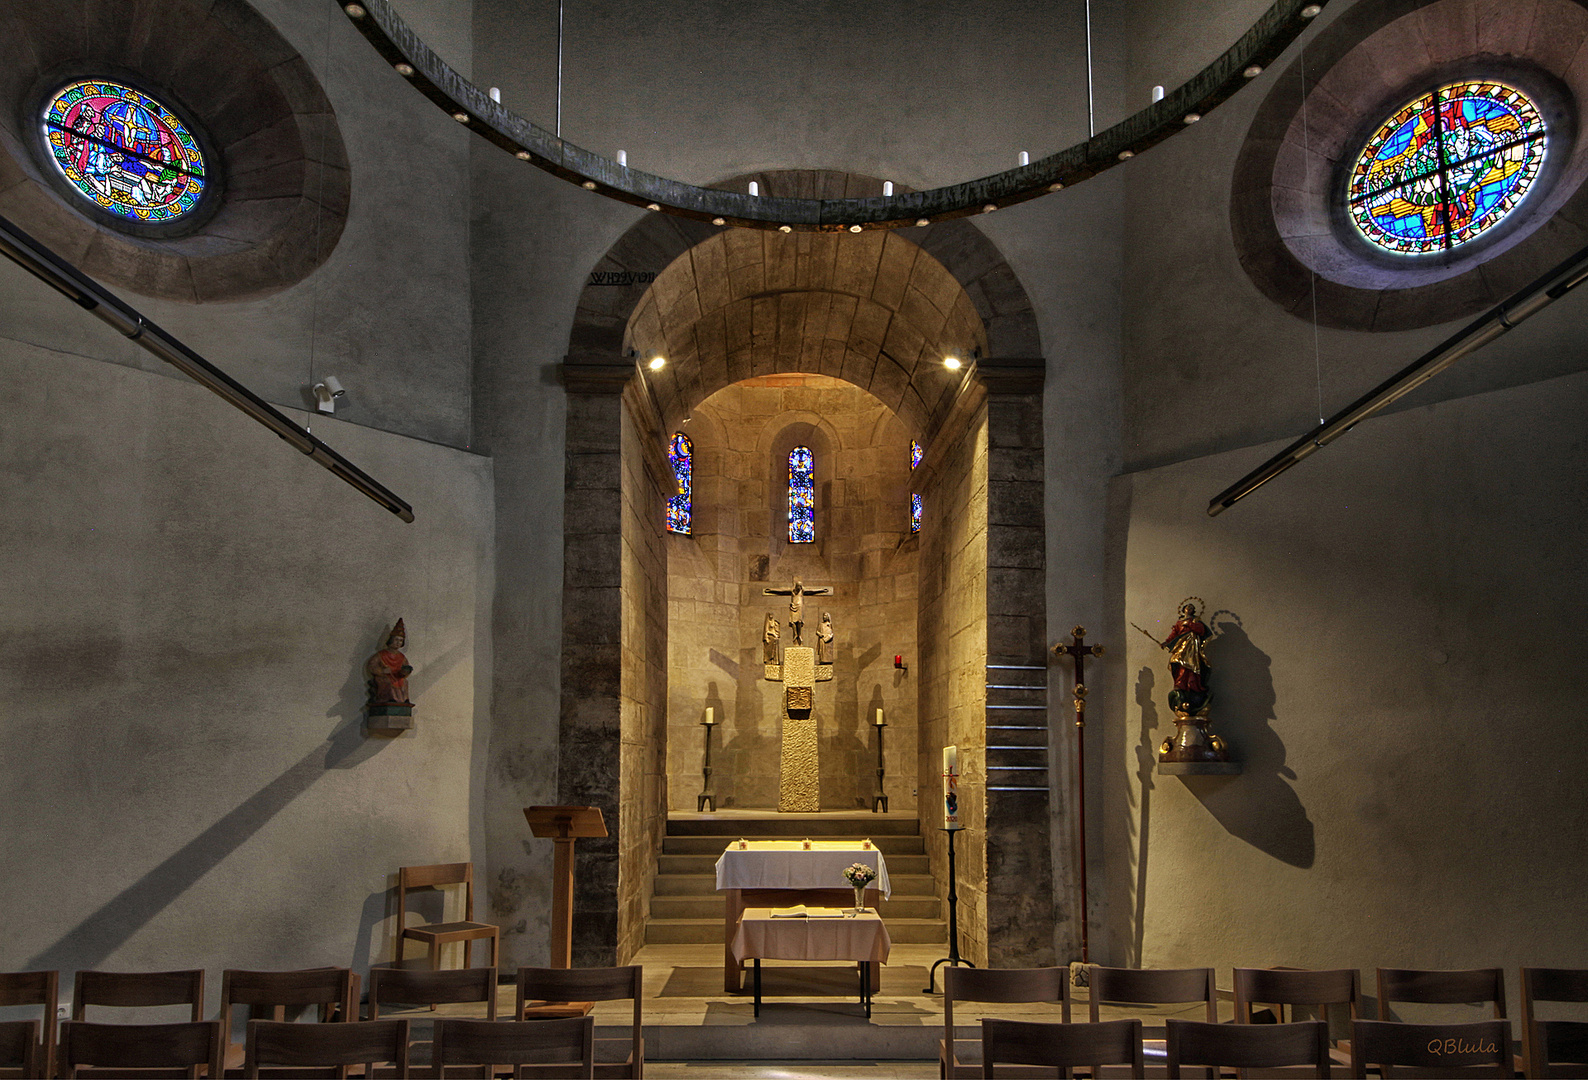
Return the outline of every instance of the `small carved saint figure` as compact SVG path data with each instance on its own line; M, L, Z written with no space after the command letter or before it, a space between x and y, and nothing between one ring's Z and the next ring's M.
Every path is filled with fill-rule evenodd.
M772 612L767 612L765 622L763 636L763 660L765 664L778 664L778 644L780 636L779 625Z
M824 611L821 616L817 634L817 663L827 665L833 664L834 643L834 632L830 612Z
M763 590L763 595L789 595L789 617L788 622L791 634L791 643L795 646L802 646L803 614L803 598L808 595L821 595L830 593L831 589L826 587L806 589L801 580L796 578L791 588L767 588Z
M1209 698L1207 683L1208 668L1204 646L1211 633L1199 616L1196 603L1189 599L1181 604L1177 621L1173 624L1169 636L1159 645L1169 652L1170 668L1174 686L1169 695L1169 704L1174 712L1197 713L1205 707Z
M372 656L365 667L369 681L370 705L396 704L403 705L411 704L406 680L413 670L402 651L406 643L404 622L399 618L388 638L385 647Z

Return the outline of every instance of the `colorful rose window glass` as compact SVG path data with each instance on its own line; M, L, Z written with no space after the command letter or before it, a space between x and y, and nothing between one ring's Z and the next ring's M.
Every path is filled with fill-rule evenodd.
M1544 122L1536 105L1519 90L1495 81L1469 80L1443 86L1406 104L1380 125L1358 157L1349 178L1346 209L1357 233L1370 243L1387 252L1416 255L1442 252L1473 240L1501 222L1523 199L1542 170L1548 143Z
M687 535L691 534L692 506L692 444L686 435L678 433L673 436L669 446L669 459L677 484L677 493L668 498L666 514L667 531Z
M796 447L789 455L789 484L788 506L789 542L794 543L811 543L815 541L814 518L814 455L808 447Z
M42 116L43 133L55 165L75 191L106 212L132 222L171 223L190 214L198 204L208 184L205 158L193 133L165 105L144 92L114 81L96 80L74 81L47 99Z

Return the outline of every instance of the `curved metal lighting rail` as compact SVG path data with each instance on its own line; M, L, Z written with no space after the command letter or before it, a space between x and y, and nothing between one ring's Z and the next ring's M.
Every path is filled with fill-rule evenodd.
M1272 63L1322 9L1328 0L1278 0L1226 53L1160 101L1084 142L1025 166L955 185L876 198L825 200L760 197L685 184L628 167L564 141L506 109L444 63L383 0L360 0L342 6L352 23L387 61L423 94L471 130L525 161L601 195L645 208L724 225L786 231L853 231L911 226L987 212L1073 186L1153 146L1200 119Z

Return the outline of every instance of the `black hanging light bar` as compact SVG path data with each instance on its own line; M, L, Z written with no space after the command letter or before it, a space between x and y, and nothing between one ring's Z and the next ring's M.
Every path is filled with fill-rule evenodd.
M344 14L396 72L459 123L518 157L585 189L644 208L724 225L784 231L854 231L907 227L988 212L1073 186L1147 149L1201 119L1271 64L1322 10L1327 0L1279 0L1224 54L1160 101L1081 143L1024 166L955 185L878 197L828 200L761 197L696 186L650 174L573 145L508 110L441 60L405 23L386 0L359 0L343 4Z
M301 426L108 291L4 217L0 215L0 253L84 309L91 312L133 342L178 369L278 435L296 449L409 524L415 520L411 506Z

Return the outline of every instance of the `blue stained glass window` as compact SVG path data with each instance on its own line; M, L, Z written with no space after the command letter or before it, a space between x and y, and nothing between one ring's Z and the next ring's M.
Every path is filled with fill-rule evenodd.
M1543 167L1548 138L1540 111L1524 93L1506 85L1485 79L1447 84L1404 105L1378 128L1358 157L1349 180L1348 213L1359 234L1378 248L1399 254L1438 253L1474 239L1506 217L1524 197Z
M912 502L911 513L911 533L917 533L920 531L922 522L922 496L918 493L913 493L911 497Z
M789 455L789 488L788 507L789 539L791 543L814 543L814 455L808 447L796 447Z
M170 223L194 211L207 184L204 156L193 134L165 105L149 95L121 83L96 79L73 82L52 95L45 105L41 120L47 145L55 165L74 189L84 198L108 212L133 222Z
M666 515L667 531L688 535L691 533L692 500L692 445L688 437L678 432L672 438L669 449L669 460L676 479L678 492L668 499Z
M911 466L912 470L918 467L921 461L923 454L923 448L917 441L911 440Z

